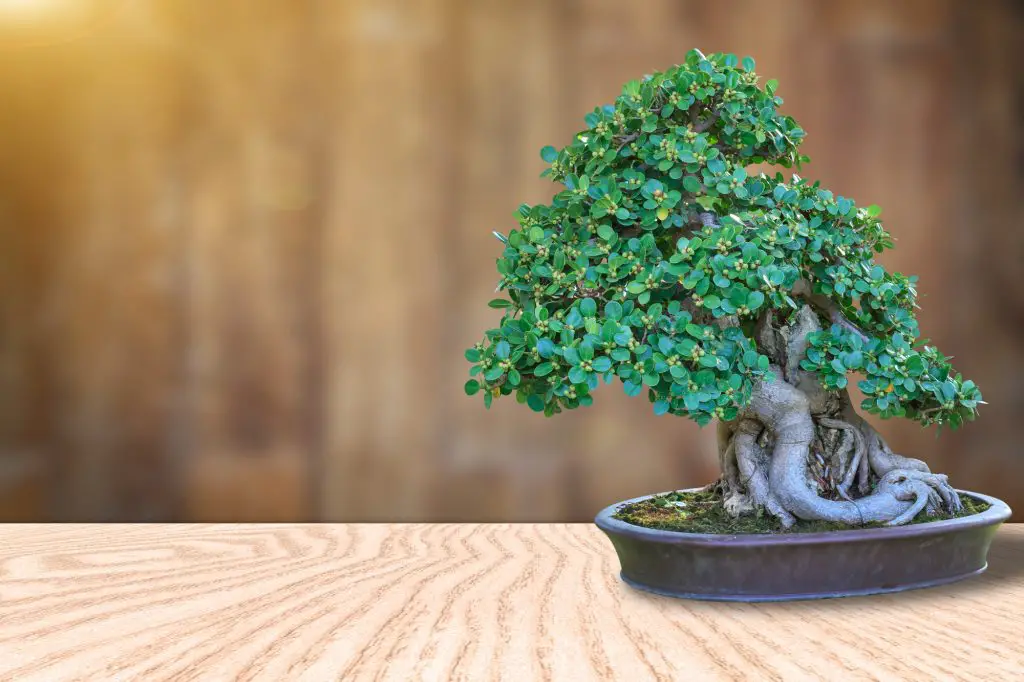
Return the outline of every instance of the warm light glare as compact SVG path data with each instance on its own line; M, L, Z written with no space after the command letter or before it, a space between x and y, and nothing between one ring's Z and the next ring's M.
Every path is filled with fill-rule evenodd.
M91 0L0 0L0 49L9 49L32 45L56 44L74 39L94 24L100 9L108 10L120 6L115 4L104 4Z
M44 22L48 24L63 24L69 21L75 21L85 11L91 11L94 5L85 1L69 0L0 0L0 26L14 24L28 25Z
M0 0L0 12L35 12L47 9L55 4L55 0Z

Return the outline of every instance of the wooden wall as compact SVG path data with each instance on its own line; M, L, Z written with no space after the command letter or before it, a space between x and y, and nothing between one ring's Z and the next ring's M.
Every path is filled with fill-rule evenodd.
M635 495L706 483L716 474L712 430L651 413L648 404L609 386L588 409L546 420L509 400L488 411L461 393L468 369L461 353L500 317L486 306L496 282L494 229L508 230L516 206L550 199L554 187L541 178L540 146L565 144L593 106L612 101L624 81L678 62L691 47L753 55L764 78L779 78L785 107L807 130L808 175L863 204L879 203L898 247L883 259L893 269L921 275L921 328L983 391L988 402L979 421L941 439L911 424L881 424L896 450L925 459L960 487L990 492L1024 511L1024 468L1018 424L1024 405L1024 239L1021 226L1021 11L1010 0L964 3L955 0L713 3L664 0L393 0L96 2L42 4L30 17L0 12L0 518L75 520L587 520L604 505Z

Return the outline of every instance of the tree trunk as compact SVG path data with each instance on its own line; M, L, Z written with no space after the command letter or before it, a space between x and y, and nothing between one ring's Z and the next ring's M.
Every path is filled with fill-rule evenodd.
M961 508L960 499L944 475L932 474L924 462L894 453L871 425L855 412L847 391L826 391L815 376L798 368L807 346L806 335L820 328L813 310L805 306L790 325L776 330L767 325L760 330L762 346L777 356L766 377L755 385L750 402L734 421L717 426L722 477L718 483L727 511L735 516L759 507L778 518L785 529L791 527L797 519L830 521L856 525L880 521L894 526L909 522L923 509L936 514L942 507L953 513Z

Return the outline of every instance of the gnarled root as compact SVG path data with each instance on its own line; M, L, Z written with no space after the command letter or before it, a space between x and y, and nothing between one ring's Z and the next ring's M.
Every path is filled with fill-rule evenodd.
M877 431L853 409L848 393L844 390L840 394L843 416L858 429L864 440L867 455L863 467L879 478L892 471L914 472L921 475L919 479L925 481L935 490L937 497L932 497L926 508L929 514L937 514L943 506L949 511L956 513L963 509L958 493L949 483L946 475L932 473L926 463L921 460L900 455L894 452ZM860 492L865 493L867 488L862 487ZM941 504L936 501L941 499Z
M860 431L854 426L844 421L823 417L818 417L817 424L833 429L837 429L849 434L852 440L852 448L844 448L839 450L840 458L838 475L842 481L834 488L843 499L852 500L848 491L853 483L855 475L858 476L858 489L861 494L866 494L869 489L868 464L864 439ZM846 462L845 455L852 450L852 457Z
M717 431L717 450L719 458L719 467L722 475L715 481L703 488L704 492L716 492L727 498L741 491L738 468L735 455L735 449L732 444L732 438L734 431L730 423L716 421Z
M786 356L770 364L769 377L756 383L749 403L734 422L719 425L719 446L723 475L715 485L722 490L727 510L735 516L758 507L777 517L784 528L792 526L796 519L829 521L857 525L876 521L895 525L911 522L923 509L931 515L944 509L954 513L962 509L959 497L944 475L932 473L923 461L895 454L874 429L853 410L847 391L826 391L815 377L800 369L798 359L805 350L807 335L816 329L814 314L805 306L790 326L773 332L768 321L758 332L765 339L771 338L777 351L785 348ZM843 498L830 500L819 492Z
M796 520L791 513L787 511L771 491L769 484L770 451L759 443L759 439L765 428L755 419L743 419L738 424L732 443L736 453L736 460L741 478L741 482L749 494L749 500L753 505L762 507L769 513L778 518L784 527L791 527Z
M770 491L768 481L770 453L764 440L766 434L761 424L753 420L743 420L738 422L718 423L718 441L719 461L722 473L718 480L705 487L704 491L716 491L722 495L724 508L734 517L762 508L778 518L785 528L791 527L796 518L786 511Z

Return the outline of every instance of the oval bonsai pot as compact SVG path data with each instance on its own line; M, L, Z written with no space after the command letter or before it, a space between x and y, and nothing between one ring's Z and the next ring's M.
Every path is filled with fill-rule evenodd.
M992 506L979 514L910 525L809 533L743 534L701 534L646 528L611 517L619 507L654 497L650 494L605 507L595 518L596 525L609 537L620 559L622 580L635 588L667 596L720 601L778 601L864 595L900 591L949 583L982 573L987 567L987 552L998 527L1011 516L1011 509L1000 499L969 491L957 491ZM694 493L702 488L685 489Z

